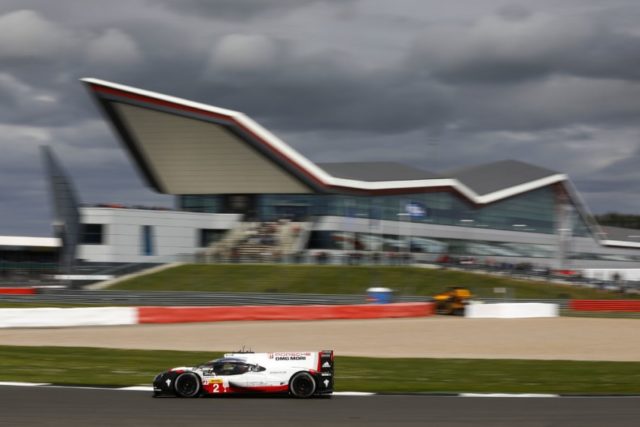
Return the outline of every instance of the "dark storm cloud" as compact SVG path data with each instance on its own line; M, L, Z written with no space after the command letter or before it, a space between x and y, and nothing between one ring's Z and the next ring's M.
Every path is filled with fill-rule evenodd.
M640 94L640 84L612 79L590 79L561 75L534 82L530 81L519 84L458 86L455 107L456 115L461 118L465 127L470 130L485 130L542 131L551 129L566 128L581 124L596 124L604 126L622 126L635 123L638 113L637 98Z
M555 16L527 11L524 7L503 8L497 15L491 15L468 24L448 27L435 27L426 31L416 42L412 55L412 67L425 66L441 80L458 84L500 84L535 79L544 79L551 75L569 75L581 77L610 78L636 81L640 79L640 69L635 65L640 55L640 35L635 29L623 28L610 24L611 16L591 15L565 15Z
M396 160L438 171L509 158L523 160L569 174L593 211L619 209L637 213L638 167L640 100L640 7L631 0L608 2L581 0L514 2L495 0L448 2L432 0L368 1L308 0L131 0L126 2L7 0L0 3L0 121L0 197L3 221L0 234L29 234L27 230L49 230L48 199L38 147L49 143L76 182L82 201L172 205L171 197L153 194L145 186L78 78L91 76L245 112L316 161Z
M355 130L377 133L405 132L416 128L443 123L449 113L450 105L446 89L429 81L408 81L400 70L367 71L355 64L342 60L331 51L311 58L282 57L269 74L246 72L239 77L236 70L220 70L214 66L212 81L202 85L212 94L210 101L220 103L254 115L274 126L283 130ZM242 90L249 86L252 90Z
M599 169L584 175L577 178L577 184L582 191L586 191L592 193L609 193L613 188L620 193L627 193L631 199L635 199L640 196L638 184L640 181L640 142L638 142L636 150L628 156L613 162Z
M25 82L19 80L10 73L0 73L0 116L4 123L39 126L56 126L78 120L82 115L82 110L72 102L68 102L69 97L64 95L60 89L54 86L42 87L31 86ZM90 117L87 113L84 117Z

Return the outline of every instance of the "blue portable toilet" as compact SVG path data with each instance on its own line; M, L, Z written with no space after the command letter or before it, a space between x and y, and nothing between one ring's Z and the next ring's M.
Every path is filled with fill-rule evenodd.
M367 302L379 304L387 304L392 302L393 298L393 290L388 288L380 287L373 287L367 289Z

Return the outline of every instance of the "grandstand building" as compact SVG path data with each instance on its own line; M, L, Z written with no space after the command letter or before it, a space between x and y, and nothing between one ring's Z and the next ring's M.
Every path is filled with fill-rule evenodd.
M4 285L9 284L22 284L27 283L43 274L55 274L58 270L59 252L60 242L58 238L44 237L9 236L0 236L0 284Z
M340 163L314 163L242 113L95 79L83 79L148 185L157 192L176 196L176 211L124 210L120 207L82 208L85 233L80 248L80 258L107 261L166 261L169 257L187 254L214 257L232 256L242 250L255 257L308 254L318 257L348 253L371 256L408 255L417 260L432 260L444 257L468 257L493 262L526 262L553 267L588 267L637 268L640 264L640 233L632 230L604 230L596 224L566 174L518 161L510 160L436 173L392 162ZM276 223L272 230L263 223Z

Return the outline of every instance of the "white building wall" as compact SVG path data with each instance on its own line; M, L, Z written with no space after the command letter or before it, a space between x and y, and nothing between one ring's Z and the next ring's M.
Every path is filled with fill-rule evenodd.
M232 228L240 221L241 216L237 214L216 214L173 211L117 208L88 207L81 209L82 224L103 224L103 241L101 245L84 244L79 246L78 258L94 262L147 262L154 263L175 261L179 255L191 255L202 249L199 245L200 229L210 229L227 230ZM151 226L153 241L153 255L145 255L143 243L143 226Z

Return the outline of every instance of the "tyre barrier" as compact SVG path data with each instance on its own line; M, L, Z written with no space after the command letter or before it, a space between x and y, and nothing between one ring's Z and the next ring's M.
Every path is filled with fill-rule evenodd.
M290 306L227 306L205 307L106 307L84 308L12 308L0 309L0 328L93 326L108 325L126 325L160 323L212 322L229 321L264 320L310 320L421 317L434 315L434 305L430 303L397 303L393 304Z
M570 300L568 308L575 311L600 311L623 312L640 312L640 300Z

